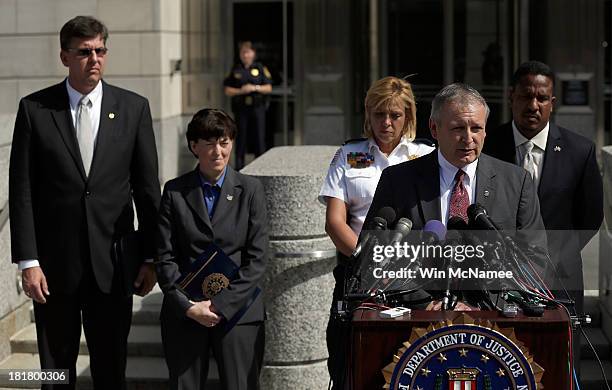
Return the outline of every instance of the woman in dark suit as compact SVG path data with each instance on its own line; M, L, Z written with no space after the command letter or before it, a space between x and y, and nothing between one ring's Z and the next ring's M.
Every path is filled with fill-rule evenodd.
M236 124L223 110L204 109L195 114L188 126L186 137L190 151L197 157L199 164L195 170L168 182L165 186L160 207L157 268L158 281L164 293L161 315L162 340L169 372L171 389L203 389L206 381L211 347L218 364L222 387L229 390L256 389L263 358L264 334L264 309L259 284L264 272L268 241L266 207L263 187L258 180L241 174L229 167L228 163L236 133ZM221 249L239 268L236 278L224 289L209 299L195 302L177 287L177 282L212 242ZM228 331L227 322L236 323Z

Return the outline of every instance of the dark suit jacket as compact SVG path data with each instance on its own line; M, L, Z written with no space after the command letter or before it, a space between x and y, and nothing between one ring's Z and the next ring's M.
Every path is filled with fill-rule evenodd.
M364 224L365 227L381 208L388 206L395 210L397 219L404 217L409 218L413 224L413 229L421 229L428 220L441 220L441 215L438 153L435 151L420 158L386 168L382 173L375 195ZM544 230L533 182L525 170L481 153L476 174L476 202L482 205L496 224L509 232L517 230ZM545 247L545 240L536 243Z
M10 162L9 197L12 256L13 262L30 259L38 259L52 292L75 292L83 275L86 260L90 262L99 287L103 292L110 293L115 266L111 257L113 240L124 233L134 230L132 198L136 206L140 230L152 242L156 224L157 209L160 197L156 149L148 100L134 93L103 83L103 94L99 130L89 177L85 175L70 111L68 93L64 82L34 93L21 100L16 119Z
M266 203L263 187L257 179L240 174L228 166L221 192L211 221L206 210L197 169L170 181L165 185L160 208L158 237L157 264L158 280L165 296L162 312L171 311L180 319L184 319L186 310L191 306L186 296L175 288L175 282L188 268L204 250L209 243L213 242L227 254L240 268L238 278L231 282L229 286L211 299L214 305L226 319L231 319L245 304L252 295L264 274L268 244ZM259 294L251 306L238 323L260 321L264 320L263 294Z
M576 273L576 270L582 270L580 251L598 230L603 220L603 193L601 176L597 165L595 143L569 130L550 123L549 132L538 191L541 213L544 224L549 233L549 242L551 257L559 263L561 276L579 275L581 280L575 280L578 290L582 285L582 272ZM487 134L484 146L486 152L505 161L516 164L515 142L511 123L508 123ZM577 234L571 234L568 230L575 230Z
M532 179L524 169L517 167L481 153L476 172L476 202L481 204L495 223L509 235L514 235L517 241L546 249L546 238L539 210L539 205ZM428 220L441 220L440 188L438 152L435 151L420 158L389 167L383 171L367 216L363 226L368 226L379 210L384 207L390 207L396 211L396 219L404 217L413 221L412 229L421 230ZM408 298L415 301L429 299L422 290Z

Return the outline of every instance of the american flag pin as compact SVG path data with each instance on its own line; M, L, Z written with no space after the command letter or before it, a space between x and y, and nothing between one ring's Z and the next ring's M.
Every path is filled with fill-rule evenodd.
M233 195L227 195L227 197L226 197L228 201L234 200L233 199Z
M557 146L554 147L554 151L557 152L561 151L561 147L557 145Z

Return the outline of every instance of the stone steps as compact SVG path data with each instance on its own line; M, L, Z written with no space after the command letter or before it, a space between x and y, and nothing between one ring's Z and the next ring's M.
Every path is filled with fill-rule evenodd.
M599 306L599 300L597 296L586 296L584 303L584 312L590 315L592 319L592 323L584 327L585 332L602 362L609 384L612 385L612 362L610 361L611 355L611 344L601 328L601 310ZM581 339L581 352L580 371L581 381L580 386L581 390L596 390L605 389L605 382L602 375L600 367L591 348L583 337Z
M149 357L163 357L163 351L159 326L151 325L133 325L130 330L128 341L128 356ZM25 353L34 354L38 352L35 324L31 324L16 334L11 339L11 351L14 353ZM84 332L81 331L80 349L79 354L88 354Z
M605 360L610 360L610 343L601 328L595 328L591 327L589 328L584 328L585 332L587 336L591 342L600 359ZM593 351L588 344L584 337L581 338L581 360L594 360L595 358Z
M127 378L127 386L129 390L159 390L168 388L168 371L163 355L163 351L159 321L159 314L163 296L157 285L147 297L134 297L132 325L128 339L128 354L126 374ZM12 355L0 363L0 390L22 388L41 388L36 384L12 383L8 382L8 374L1 369L36 369L40 368L36 337L36 329L33 322L11 337L11 349ZM91 375L89 369L89 357L84 335L82 330L79 354L77 362L77 389L92 389ZM221 388L216 361L211 357L209 364L209 372L206 389L217 390Z
M597 390L606 389L604 380L603 379L600 368L596 360L581 360L581 384L580 386L581 390ZM612 387L612 363L608 360L602 360L603 366L608 380L608 384Z
M167 367L163 358L157 357L128 357L126 375L127 377L128 389L133 390L147 389L156 390L168 389L168 383L167 381L168 375ZM10 369L14 370L27 369L37 369L40 367L39 362L39 355L30 353L14 353L8 358L0 363L0 369ZM77 362L77 373L78 377L77 384L77 389L92 389L91 375L89 369L89 356L85 355L79 355ZM41 388L38 384L11 383L6 372L0 373L0 387L13 389L18 388Z

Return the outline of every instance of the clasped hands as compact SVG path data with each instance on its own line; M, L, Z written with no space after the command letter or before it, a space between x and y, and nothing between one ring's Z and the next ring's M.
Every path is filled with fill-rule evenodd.
M256 91L257 89L256 85L248 83L241 86L240 89L243 94L248 94Z

